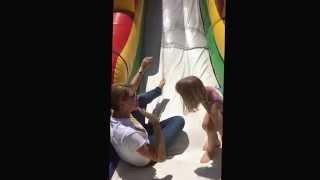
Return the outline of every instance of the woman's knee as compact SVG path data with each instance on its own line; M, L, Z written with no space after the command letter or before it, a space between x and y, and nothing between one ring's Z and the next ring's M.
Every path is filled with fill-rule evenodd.
M183 117L181 116L175 116L173 117L175 122L176 123L177 123L180 128L183 129L185 124L185 121Z
M143 96L139 95L141 96L136 97L138 98L138 104L139 106L144 108L144 105L145 107L147 103L147 99Z

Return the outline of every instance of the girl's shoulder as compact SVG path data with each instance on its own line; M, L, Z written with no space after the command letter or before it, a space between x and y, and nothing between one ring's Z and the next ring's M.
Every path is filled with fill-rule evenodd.
M205 87L207 92L208 92L210 100L214 101L215 102L221 102L223 101L223 97L221 92L215 87L209 86L207 86Z

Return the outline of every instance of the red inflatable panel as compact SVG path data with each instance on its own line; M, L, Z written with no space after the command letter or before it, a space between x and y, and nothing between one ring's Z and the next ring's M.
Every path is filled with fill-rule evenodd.
M126 43L130 34L131 29L133 20L131 16L129 14L121 12L114 12L113 15L113 29L112 42L112 46L113 52L115 52L120 54ZM117 57L118 59L118 54L112 53L112 82L116 63Z

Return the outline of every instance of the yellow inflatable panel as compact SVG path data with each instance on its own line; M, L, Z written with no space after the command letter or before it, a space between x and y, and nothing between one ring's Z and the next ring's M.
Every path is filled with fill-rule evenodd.
M224 58L225 46L225 24L223 20L221 18L214 0L207 0L208 5L208 9L211 22L211 23L213 26L213 30L212 30L215 37L216 42L219 50L220 55Z
M224 20L219 20L221 21L218 21L215 25L213 29L215 38L220 54L224 60L225 50L225 25L223 21Z
M135 11L135 1L137 0L114 0L113 3L114 3L113 6L113 10L116 11L128 11L134 13Z
M141 34L141 29L144 5L144 0L138 0L136 3L136 10L134 16L134 18L129 37L128 38L127 42L120 54L126 61L129 70L129 74L127 74L126 67L125 65L120 58L119 56L116 63L116 65L114 75L114 82L112 83L123 83L127 81L131 73L134 62L137 52L139 42Z

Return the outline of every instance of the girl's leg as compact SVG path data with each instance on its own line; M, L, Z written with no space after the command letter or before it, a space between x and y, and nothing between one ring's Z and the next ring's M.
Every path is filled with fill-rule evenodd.
M206 151L208 150L208 138L207 138L203 146L203 150Z
M207 128L209 121L209 116L210 115L206 114L203 120L202 127L206 132L207 130L208 126ZM208 137L207 135L205 142L203 146L203 150L205 150L205 152L208 148Z
M215 155L217 150L220 146L219 140L217 134L217 125L215 121L211 119L210 118L208 114L206 114L205 118L204 118L202 126L205 131L206 131L207 135L207 140L203 147L203 148L205 151L200 161L202 163L206 163L213 159Z
M211 131L216 131L214 130L215 128L215 127L211 120L212 119L210 119L208 114L206 114L203 121L202 126L202 127L206 132L210 130ZM207 138L203 146L203 150L207 150L208 148L208 141L209 139L207 134ZM216 143L215 146L218 146L219 148L220 144L219 139L215 140ZM217 138L219 137L217 136L216 136Z
M220 143L222 146L223 131L223 116L221 112L219 112L217 118L217 132L219 133L220 137Z
M202 163L207 163L211 160L213 159L216 154L218 147L217 145L219 142L216 131L210 132L210 129L208 132L207 130L208 144L207 148L200 161Z

